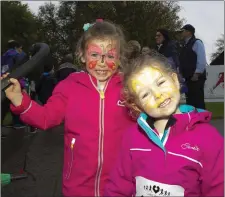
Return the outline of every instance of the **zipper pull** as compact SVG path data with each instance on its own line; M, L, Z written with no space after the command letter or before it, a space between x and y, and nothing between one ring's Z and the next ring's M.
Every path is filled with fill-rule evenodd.
M75 148L74 147L75 142L75 138L72 138L71 145L71 149Z
M104 91L100 90L99 92L101 100L102 99L104 99L105 98Z

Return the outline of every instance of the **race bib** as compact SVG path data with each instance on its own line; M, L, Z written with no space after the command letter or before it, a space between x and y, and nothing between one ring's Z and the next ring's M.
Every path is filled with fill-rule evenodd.
M165 184L153 181L140 176L137 176L136 179L136 196L144 197L153 196L176 196L183 197L184 195L184 188L178 185L173 185Z

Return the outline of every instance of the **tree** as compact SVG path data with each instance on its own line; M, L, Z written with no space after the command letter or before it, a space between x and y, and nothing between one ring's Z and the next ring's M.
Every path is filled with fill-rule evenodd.
M224 51L224 34L222 34L217 40L215 44L216 48L216 52L212 53L211 56L211 62L213 60L218 56Z
M25 51L28 50L31 45L38 40L37 33L36 33L38 28L37 21L35 17L30 11L27 5L28 4L22 4L21 2L17 1L2 1L1 4L1 36L1 46L3 53L7 48L7 44L10 39L16 40L22 44Z
M166 28L173 33L175 31L181 27L183 20L179 19L178 14L180 10L180 6L177 2L159 1L145 1L141 2L137 1L126 2L126 6L121 2L112 2L116 8L118 17L116 21L122 25L123 25L126 30L126 36L130 39L138 40L142 46L149 46L153 47L155 43L155 33L157 29L161 27Z
M65 53L73 52L74 53L76 44L83 32L83 24L93 22L98 18L103 18L118 24L121 26L125 33L127 40L134 39L139 41L142 46L153 46L155 43L155 33L157 28L162 27L167 28L172 32L173 32L181 28L183 20L178 17L178 13L180 9L178 2L158 1L93 1L62 1L58 7L52 4L46 4L40 7L38 15L38 20L42 25L39 31L43 38L50 46L53 54L60 59Z
M47 43L49 46L51 50L53 58L60 59L61 53L68 49L67 40L66 42L67 37L64 35L64 31L61 30L61 26L60 25L61 21L58 17L58 7L51 3L46 3L42 6L40 6L37 18L40 25L38 33L39 39L43 42Z

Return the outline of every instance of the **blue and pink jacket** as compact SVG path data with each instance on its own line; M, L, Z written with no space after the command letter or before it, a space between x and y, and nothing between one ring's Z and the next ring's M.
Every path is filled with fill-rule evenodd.
M63 120L65 125L64 146L63 188L63 195L68 197L81 196L102 196L105 184L109 177L109 173L114 165L119 152L123 133L133 122L129 116L120 96L121 95L122 81L121 76L118 74L111 77L106 86L104 92L104 97L100 97L100 94L97 89L97 82L95 78L84 72L72 74L67 78L59 83L54 90L52 95L44 106L41 106L34 101L32 101L28 95L24 94L22 104L16 108L11 104L11 109L15 114L19 114L22 121L37 128L44 130L59 125Z
M191 106L183 105L180 108L182 114L176 114L172 116L162 138L160 139L157 132L153 129L151 119L145 114L141 114L138 120L138 124L130 128L125 134L122 144L122 149L117 163L115 168L112 172L110 179L106 186L104 196L182 196L224 196L224 139L214 127L209 124L211 113L204 111L199 112Z

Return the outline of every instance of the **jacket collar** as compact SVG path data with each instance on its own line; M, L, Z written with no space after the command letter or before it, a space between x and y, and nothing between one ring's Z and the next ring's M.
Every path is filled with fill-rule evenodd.
M165 129L164 135L167 135L170 127L172 128L170 132L172 136L181 134L186 131L190 131L193 130L198 123L205 123L210 121L211 117L212 114L210 112L200 109L198 109L188 105L181 105L180 104L179 109L181 112L181 114L174 114L170 117ZM162 141L159 138L153 124L154 123L154 119L150 118L147 114L143 113L142 112L137 120L138 124L147 135L150 140L158 146L165 152L165 148Z

